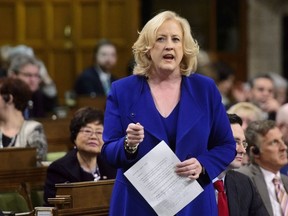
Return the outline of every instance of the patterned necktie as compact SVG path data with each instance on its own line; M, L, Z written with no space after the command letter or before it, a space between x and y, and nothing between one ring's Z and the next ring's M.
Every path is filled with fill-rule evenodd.
M279 204L280 204L283 215L283 216L287 216L288 214L288 198L287 193L284 188L279 178L277 177L276 176L273 180L273 182L275 186L276 194Z
M226 195L224 189L223 181L221 180L217 180L217 181L213 183L213 184L215 188L218 192L218 215L221 216L229 216L228 204Z

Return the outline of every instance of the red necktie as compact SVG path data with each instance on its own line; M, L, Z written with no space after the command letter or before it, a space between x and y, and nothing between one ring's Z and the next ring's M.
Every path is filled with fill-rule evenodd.
M217 180L217 181L213 183L213 184L215 188L218 192L218 215L221 216L229 216L229 212L227 198L224 189L223 181L221 180Z

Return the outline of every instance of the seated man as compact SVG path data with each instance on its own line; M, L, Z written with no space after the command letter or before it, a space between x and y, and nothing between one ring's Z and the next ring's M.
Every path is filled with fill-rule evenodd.
M246 139L249 145L249 154L251 162L250 166L240 167L239 171L249 176L258 190L266 208L270 215L288 215L287 197L288 181L288 177L280 173L280 169L287 164L287 147L283 140L283 135L280 130L276 125L275 121L271 120L264 120L260 121L250 122L245 132ZM282 200L282 196L286 199L286 203ZM281 194L281 198L277 196Z
M259 107L266 115L267 116L266 118L271 120L275 120L276 114L280 106L279 102L276 99L274 94L275 90L275 85L272 78L267 74L258 74L258 75L249 80L249 84L250 90L248 96L248 101L252 103Z
M44 200L47 206L49 205L48 198L52 198L56 196L56 191L55 184L58 183L72 182L91 181L95 181L109 179L114 179L116 175L116 170L108 165L101 157L100 153L103 143L102 135L103 131L103 121L104 117L102 112L90 107L86 107L78 110L71 121L70 126L70 133L71 141L75 144L75 148L69 152L63 157L55 161L48 167L46 180L44 190Z
M75 92L79 95L88 95L92 97L99 96L106 96L110 89L111 83L116 79L111 72L112 68L116 65L117 59L117 54L115 45L111 42L105 39L101 39L98 43L95 48L94 53L94 65L84 70L80 75L76 81L75 86Z
M25 118L34 118L45 117L48 113L53 111L57 104L57 99L55 95L51 97L47 94L45 94L43 90L40 86L42 81L40 71L42 63L37 59L35 57L24 54L14 56L12 59L8 71L8 76L15 78L18 78L24 81L29 87L32 92L32 97L28 104L29 109L25 111ZM48 89L48 87L45 88Z
M215 193L218 195L218 209L219 215L229 215L234 216L238 215L245 216L269 216L261 198L251 180L247 176L233 170L232 169L237 169L241 167L243 157L246 151L247 144L242 126L242 121L240 117L235 114L228 114L229 119L231 126L232 132L236 142L236 148L237 154L235 158L226 170L220 174L217 178L213 180L215 189L220 191ZM220 195L224 196L224 197L227 201L225 205L221 207L221 199ZM224 180L224 193L218 188L220 183L222 184ZM225 198L226 194L228 198Z

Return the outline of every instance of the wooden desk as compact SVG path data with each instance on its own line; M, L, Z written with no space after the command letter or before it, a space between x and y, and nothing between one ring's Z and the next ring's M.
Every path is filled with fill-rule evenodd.
M35 216L45 215L54 216L80 216L78 215L85 216L108 216L109 212L109 209L107 208L101 208L97 207L89 208L75 208L63 209L59 209L51 207L37 207L33 210L35 210Z
M62 209L58 210L57 215L58 216L80 216L78 215L85 216L108 216L109 214L109 207L94 207L92 208L80 208L66 209Z
M1 188L1 184L10 184L26 182L33 183L37 184L42 182L42 184L44 184L46 177L46 175L47 167L36 167L32 168L23 169L15 170L8 170L0 171L0 186Z
M31 197L31 191L39 190L43 190L44 183L46 178L47 167L36 167L36 148L5 148L0 150L0 157L3 161L0 164L0 191L4 193L5 192L15 192L23 196L24 200L25 199L30 210L32 210L34 206Z
M29 168L36 167L36 148L28 148L30 147L24 148L13 147L11 148L1 148L0 151L0 157L2 162L0 164L0 171L4 171L19 170ZM1 182L1 177L0 180Z
M56 184L57 191L56 195L71 195L72 199L71 200L71 208L83 208L104 207L109 208L110 200L110 198L112 191L114 183L114 180L103 180L101 181L95 182L91 181L87 182L83 182L60 184Z
M17 170L10 170L0 171L0 190L1 192L8 191L12 191L17 192L22 195L25 199L31 211L33 208L33 202L31 198L31 191L38 190L43 190L44 183L46 178L46 173L47 167L34 167L32 168L23 169Z

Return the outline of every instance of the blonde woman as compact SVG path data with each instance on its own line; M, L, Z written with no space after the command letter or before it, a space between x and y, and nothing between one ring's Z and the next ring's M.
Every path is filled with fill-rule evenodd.
M189 181L196 180L203 186L204 190L200 195L177 213L178 216L196 215L201 216L214 216L218 215L214 189L211 180L221 173L235 157L236 149L229 121L221 101L221 96L215 84L211 79L201 75L192 73L196 70L199 47L192 36L188 21L171 11L164 11L153 18L145 25L133 47L136 65L133 71L134 75L125 78L114 82L107 100L104 125L104 143L101 154L106 158L109 163L118 169L109 212L110 216L148 216L158 215L127 179L123 173L128 169L160 142L164 140L181 161L175 168L176 173Z

